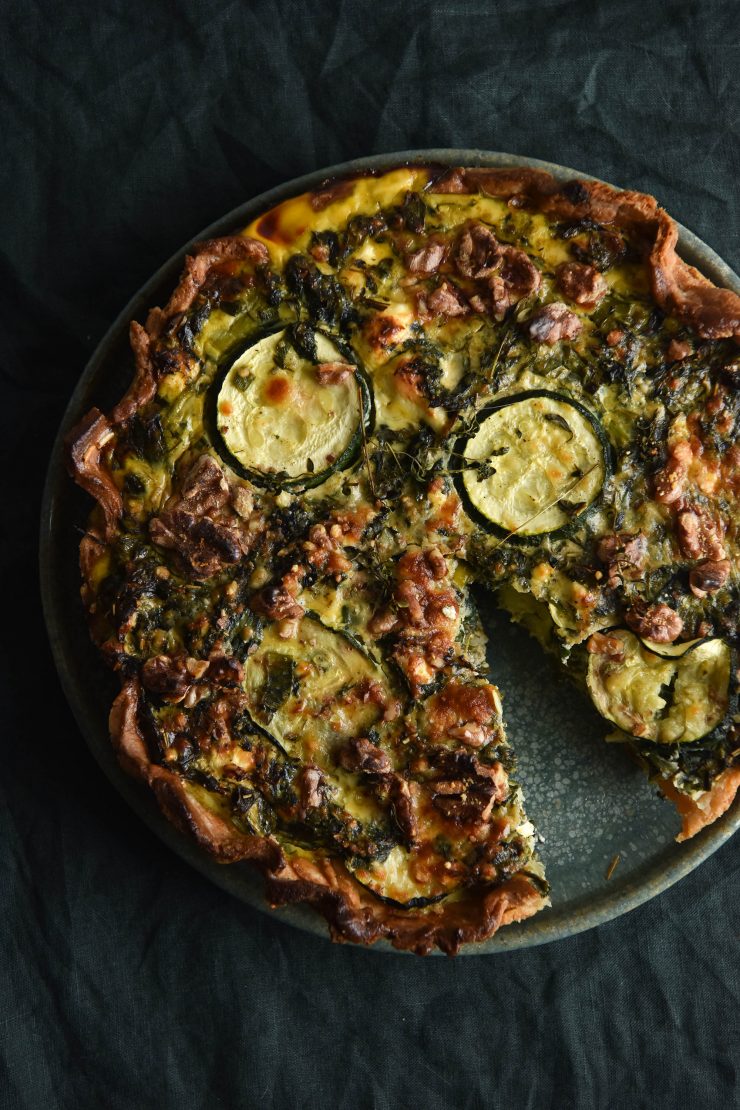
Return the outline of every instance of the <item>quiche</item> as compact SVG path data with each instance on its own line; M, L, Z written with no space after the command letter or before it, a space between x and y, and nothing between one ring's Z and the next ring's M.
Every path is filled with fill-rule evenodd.
M548 888L527 814L474 596L482 588L559 661L564 679L602 715L606 737L636 760L682 816L680 839L691 836L730 806L740 782L738 508L740 502L739 381L740 297L715 286L676 254L677 226L652 197L585 180L561 184L541 171L407 165L335 181L278 205L237 234L199 244L167 304L130 328L134 370L129 390L108 414L93 408L67 440L74 479L97 501L80 546L83 600L95 644L122 684L110 714L110 732L122 766L149 787L167 818L224 864L249 859L263 871L270 905L307 902L326 918L335 940L371 943L381 937L400 950L453 952L547 906Z

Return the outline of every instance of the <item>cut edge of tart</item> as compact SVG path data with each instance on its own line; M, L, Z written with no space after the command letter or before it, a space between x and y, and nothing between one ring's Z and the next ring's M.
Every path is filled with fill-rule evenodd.
M733 477L724 475L737 375L730 344L740 339L740 299L679 259L675 224L652 197L585 180L561 184L541 170L412 167L333 182L264 213L242 233L198 245L167 305L130 327L136 370L130 389L107 416L94 408L68 437L69 469L98 504L80 547L83 593L94 641L122 681L110 718L111 737L123 768L149 785L166 817L222 863L249 860L262 868L271 905L308 902L327 918L333 939L451 953L549 905L548 890L503 730L500 695L489 679L467 584L471 575L495 590L507 609L563 660L567 670L683 817L682 840L725 812L740 787L736 625L720 616L737 605ZM704 447L704 411L722 450Z

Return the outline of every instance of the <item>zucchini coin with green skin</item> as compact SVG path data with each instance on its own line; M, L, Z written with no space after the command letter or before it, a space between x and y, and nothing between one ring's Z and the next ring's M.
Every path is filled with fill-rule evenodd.
M658 654L632 633L622 628L609 632L610 640L618 641L620 646L608 654L594 653L589 656L587 685L594 704L599 713L631 736L659 744L687 744L708 738L726 719L731 708L733 653L725 641L717 638L694 641L677 647L686 649L674 655Z
M264 334L224 360L226 365L216 378L211 391L211 423L216 447L231 469L261 487L308 489L322 484L333 473L347 468L355 461L372 422L373 408L370 387L364 372L348 354L347 349L322 332L303 326L300 333L304 343L295 341L290 328Z
M245 672L245 684L250 714L290 756L330 769L335 775L337 749L350 738L365 734L382 719L383 706L367 696L371 687L379 688L379 696L393 697L389 680L382 668L360 647L357 640L329 628L311 616L305 615L289 639L280 638L278 623L268 626L256 651L248 657Z
M368 861L356 859L348 861L348 867L358 882L387 904L406 910L420 908L440 901L460 887L460 878L448 875L441 866L420 880L413 877L409 867L416 858L403 847L397 844L383 860Z
M492 531L518 542L534 542L546 536L564 535L600 498L609 469L609 444L595 417L583 406L562 394L538 390L506 397L480 411L474 430L459 439L454 450L459 467L458 486L469 515Z
M679 658L684 655L687 651L700 644L705 642L706 638L700 637L693 640L675 643L659 643L645 638L641 638L641 642L645 648L653 654L662 658L673 659Z

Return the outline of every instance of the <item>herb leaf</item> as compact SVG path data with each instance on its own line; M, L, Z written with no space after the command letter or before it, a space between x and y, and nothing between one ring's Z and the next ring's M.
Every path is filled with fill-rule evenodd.
M261 706L268 721L287 700L293 691L295 677L296 661L290 657L277 652L268 652L265 656L266 677L261 693Z
M555 413L545 413L544 418L547 422L551 423L563 429L569 436L571 441L574 437L574 433L567 421L559 414Z

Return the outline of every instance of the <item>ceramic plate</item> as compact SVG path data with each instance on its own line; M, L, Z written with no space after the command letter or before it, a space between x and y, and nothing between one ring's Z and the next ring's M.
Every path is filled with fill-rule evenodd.
M736 804L719 820L685 845L673 842L680 824L674 808L660 798L620 748L604 744L605 724L585 700L564 687L555 666L523 632L481 599L494 678L503 691L508 734L518 757L518 777L525 787L528 814L545 838L540 850L552 888L552 907L521 924L505 928L486 943L462 949L467 954L489 954L560 939L605 922L640 905L690 872L730 837L740 824L740 804ZM248 864L218 865L166 822L150 795L121 771L110 747L106 716L118 686L90 642L79 597L78 544L91 501L67 478L61 438L93 404L105 410L121 397L134 370L128 344L128 325L131 318L143 319L150 306L164 303L176 281L189 245L162 267L128 304L94 353L68 405L50 462L42 510L40 553L43 602L51 644L64 690L91 751L117 790L160 838L201 873L245 902L315 934L328 935L324 920L301 905L271 911L263 899L261 878ZM299 178L250 200L198 235L194 241L234 232L280 201L313 188L327 178L367 170L381 170L405 162L432 162L451 165L526 166L547 170L563 181L588 175L561 166L505 154L446 149L407 152L359 159ZM680 254L718 284L740 292L740 280L709 247L680 225ZM616 855L620 860L610 879L605 877ZM373 950L390 950L388 945L378 944Z

